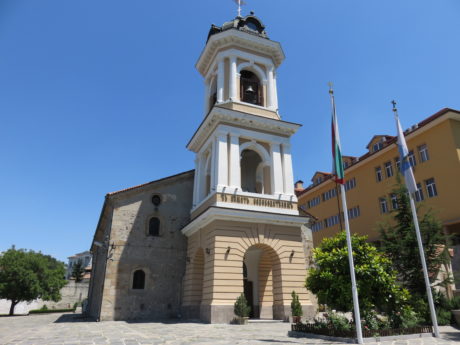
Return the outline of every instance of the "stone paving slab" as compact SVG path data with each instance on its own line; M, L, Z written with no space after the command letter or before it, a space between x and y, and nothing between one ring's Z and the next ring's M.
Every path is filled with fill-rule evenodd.
M99 322L86 321L76 314L45 314L39 315L8 317L0 317L0 345L154 345L158 344L217 345L263 344L268 345L290 345L301 344L308 345L345 344L338 342L314 338L292 338L287 336L291 324L285 323L269 324L257 323L241 326L237 325L209 324L186 322L175 323L149 322L125 322L121 321ZM414 339L398 339L390 341L374 342L370 344L389 345L447 345L460 344L460 331L452 327L441 327L442 335L440 339L430 337Z

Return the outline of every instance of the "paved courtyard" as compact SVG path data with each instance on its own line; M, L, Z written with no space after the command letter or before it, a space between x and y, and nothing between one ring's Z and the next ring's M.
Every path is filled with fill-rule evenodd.
M123 345L154 344L206 344L210 345L231 344L262 344L266 345L277 344L339 344L341 343L311 338L287 338L287 333L290 328L289 323L256 323L243 326L229 325L214 325L195 323L172 323L146 322L132 323L119 321L98 323L85 320L74 314L46 314L40 315L9 317L0 317L0 344L23 345L54 345L63 344L67 345L76 344L96 345L100 344ZM380 343L391 345L460 344L460 331L450 327L442 327L442 339L428 338L405 340L397 340Z

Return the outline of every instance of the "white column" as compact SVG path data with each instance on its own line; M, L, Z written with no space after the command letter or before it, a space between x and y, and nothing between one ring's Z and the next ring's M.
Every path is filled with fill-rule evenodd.
M217 167L216 175L216 179L217 191L221 191L223 188L228 186L228 159L227 134L223 132L218 132L215 139L216 143L216 169Z
M282 167L281 148L279 143L272 143L270 146L270 154L272 158L271 170L272 186L272 194L283 194L283 178Z
M211 171L210 186L210 190L211 194L214 190L215 192L216 182L216 141L214 135L211 140L212 140L211 151L211 165L210 169Z
M277 86L276 72L274 72L273 87L274 85L273 98L273 106L276 111L279 109L278 103L278 99Z
M232 56L230 57L230 61L229 90L229 97L231 101L235 101L237 97L237 87L236 83L237 79L237 61L236 56Z
M195 161L195 170L194 181L193 200L193 207L198 204L199 200L199 191L200 173L200 164L199 155L197 155Z
M284 193L290 195L294 195L294 181L292 163L291 149L290 144L286 143L287 144L282 144L283 163L284 181Z
M221 58L218 63L217 80L217 103L222 103L224 100L224 79L225 75L224 70L224 58Z
M267 90L267 108L274 110L274 88L275 90L274 81L274 67L269 65L268 70Z
M232 188L236 188L241 189L241 176L240 157L239 136L235 134L230 134L230 150L229 165L230 163L229 170L230 175L229 178L229 184Z
M206 81L205 79L204 94L204 116L206 116L209 110L210 102L210 81L208 78Z

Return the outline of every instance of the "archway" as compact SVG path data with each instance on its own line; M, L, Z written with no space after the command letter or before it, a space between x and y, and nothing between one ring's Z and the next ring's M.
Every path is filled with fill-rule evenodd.
M283 305L281 274L281 267L279 258L275 251L269 246L261 244L257 244L249 247L245 254L243 264L243 274L244 290L245 296L251 308L250 318L271 319L277 318L275 305Z

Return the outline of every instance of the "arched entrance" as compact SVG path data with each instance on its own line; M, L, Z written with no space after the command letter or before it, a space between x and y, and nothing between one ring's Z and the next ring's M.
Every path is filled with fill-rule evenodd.
M275 305L283 305L282 294L281 267L279 258L275 251L269 246L262 244L257 244L249 247L245 254L243 264L243 271L244 293L247 300L251 308L250 318L271 319L277 318Z

